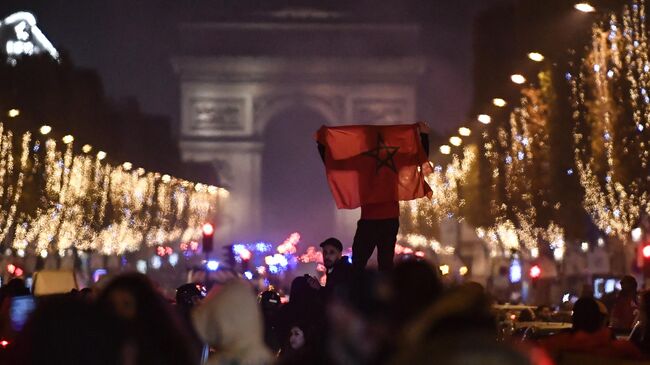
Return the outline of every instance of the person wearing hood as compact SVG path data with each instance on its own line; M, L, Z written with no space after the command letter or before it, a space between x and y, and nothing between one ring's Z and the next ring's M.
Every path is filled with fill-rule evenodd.
M255 296L249 284L239 279L233 279L222 286L214 287L200 305L192 311L192 321L197 333L204 342L217 350L207 360L207 365L264 365L271 364L274 360L271 353L264 344L262 315Z

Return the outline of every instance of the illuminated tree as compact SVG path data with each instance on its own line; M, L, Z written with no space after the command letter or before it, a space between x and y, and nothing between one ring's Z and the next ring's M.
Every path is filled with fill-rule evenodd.
M112 254L138 250L144 245L174 244L199 239L202 224L216 213L219 199L227 196L228 192L223 189L183 180L138 168L133 170L131 164L113 166L103 161L102 155L74 154L73 142L64 143L63 149L57 148L56 140L46 137L36 138L29 132L24 133L17 144L13 133L0 124L0 241L18 250L38 252L55 250L60 251L73 247L84 250L94 250L107 254Z
M461 187L465 185L467 176L475 167L477 151L476 146L470 145L464 149L462 156L453 155L451 161L444 167L440 165L435 166L433 172L425 178L432 190L432 199L423 198L401 203L400 226L401 237L404 237L406 241L417 247L426 246L436 251L441 249L437 240L439 223L444 219L452 218L457 219L462 219L460 214L466 202L461 195Z
M492 255L505 254L510 250L519 250L523 253L535 257L539 254L539 244L543 242L548 243L559 259L564 251L564 230L552 220L554 210L560 206L552 194L550 173L551 157L549 140L550 108L554 97L548 73L543 72L539 74L539 87L527 87L522 89L520 103L511 113L509 119L509 128L497 127L495 137L486 131L483 136L485 153L492 179L491 191L492 197L490 211L494 219L493 224L478 231L491 245Z
M644 214L650 212L649 192L650 186L648 167L650 136L650 68L647 32L645 25L645 7L643 1L634 1L631 6L625 6L621 16L612 14L608 21L594 26L588 53L577 71L566 75L572 90L575 126L574 132L575 148L575 161L581 184L585 191L583 205L598 228L607 234L625 240Z

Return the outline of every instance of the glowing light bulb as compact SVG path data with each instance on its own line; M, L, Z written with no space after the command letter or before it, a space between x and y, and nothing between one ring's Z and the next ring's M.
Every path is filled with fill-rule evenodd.
M456 136L451 136L453 137L450 137L449 141L452 145L456 146L460 146L462 143L462 139L460 137Z
M582 12L587 13L595 12L596 10L593 6L588 3L578 3L574 5L574 7L575 9Z
M462 266L459 270L459 274L462 276L465 276L468 272L468 268L466 266Z
M440 271L443 276L449 274L450 269L449 265L441 265L439 268Z
M526 82L526 78L523 75L519 74L515 74L511 75L511 81L515 83L516 84L523 84Z
M74 137L71 135L67 135L63 137L62 140L65 144L69 144L73 142L74 141Z
M491 118L489 115L485 114L480 114L477 118L479 122L486 125L491 123Z
M440 147L440 151L441 153L446 155L450 154L451 150L451 147L447 145L443 145L441 146Z
M17 109L10 109L8 112L8 116L12 118L16 117L20 115L20 111Z
M541 53L537 52L531 52L529 53L528 54L528 58L536 62L540 62L544 60L544 56Z
M469 128L465 127L460 127L458 131L461 136L470 136L471 134L471 130Z
M85 153L87 153L91 152L92 148L92 146L88 144L86 144L82 147L82 151Z
M52 131L52 127L48 125L44 125L39 128L39 132L43 135L47 135L48 134Z
M107 154L103 151L99 151L97 154L97 158L98 160L102 160L106 158Z
M128 171L132 169L132 163L128 162L124 162L122 165L123 169L126 171Z
M507 103L504 99L500 98L494 98L492 101L493 105L494 105L501 108L507 105Z
M171 180L171 176L166 174L161 177L163 178L161 178L164 183L169 183Z

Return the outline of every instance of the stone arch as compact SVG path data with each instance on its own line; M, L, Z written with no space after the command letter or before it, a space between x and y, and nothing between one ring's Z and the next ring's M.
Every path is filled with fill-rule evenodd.
M254 122L256 134L263 135L269 123L273 117L286 110L297 108L308 108L317 112L322 115L328 124L340 124L344 117L344 98L335 96L322 96L300 92L288 94L273 94L266 96L256 98L254 102Z
M313 110L322 116L321 123L335 126L356 123L383 122L413 120L415 113L416 82L422 69L421 58L415 57L394 59L374 58L310 58L304 59L268 57L235 57L221 55L217 57L179 57L173 62L181 81L181 103L180 146L184 161L210 162L230 190L230 196L224 204L224 210L232 220L220 230L218 240L225 242L241 242L260 239L267 239L261 212L263 155L265 150L264 134L275 122L275 116L287 110L303 107ZM345 241L351 241L359 214L356 210L338 210L332 205L335 229L333 233ZM312 134L319 126L313 126L307 139L313 144ZM297 125L303 124L305 120L296 120ZM326 195L331 199L331 193L327 190Z

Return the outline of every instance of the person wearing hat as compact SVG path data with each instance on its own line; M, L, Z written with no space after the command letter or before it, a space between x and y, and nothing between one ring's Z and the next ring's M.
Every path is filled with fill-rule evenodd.
M323 264L326 269L326 284L323 290L326 298L336 287L349 281L352 275L352 266L348 257L342 255L343 247L341 241L333 237L331 237L321 242L320 247L322 248ZM311 286L315 288L320 286L317 279L313 277L309 277L308 281Z

